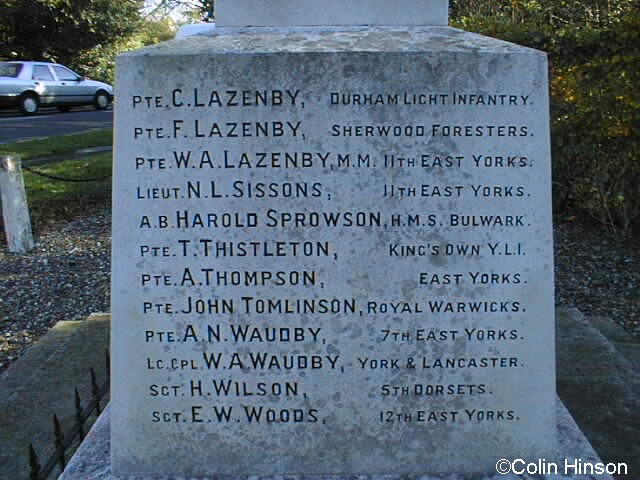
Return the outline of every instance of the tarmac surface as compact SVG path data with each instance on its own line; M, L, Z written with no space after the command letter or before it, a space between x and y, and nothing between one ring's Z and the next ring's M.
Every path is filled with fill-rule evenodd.
M111 128L113 124L113 109L101 110L94 110L83 107L79 107L70 112L60 113L56 109L48 108L42 109L37 115L22 115L16 112L6 111L0 111L0 145L20 141L84 132L89 130Z

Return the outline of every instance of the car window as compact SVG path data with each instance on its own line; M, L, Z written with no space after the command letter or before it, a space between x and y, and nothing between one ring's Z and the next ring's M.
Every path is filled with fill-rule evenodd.
M36 65L33 67L32 78L34 80L54 80L54 79L48 67L44 65Z
M71 81L75 81L79 79L79 76L70 70L64 67L60 66L52 66L53 70L60 81L67 80Z
M22 69L23 65L19 63L14 63L0 62L0 76L7 77L17 77Z

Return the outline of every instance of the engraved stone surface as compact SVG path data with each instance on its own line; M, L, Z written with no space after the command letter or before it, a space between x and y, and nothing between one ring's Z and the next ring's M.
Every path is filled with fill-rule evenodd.
M220 1L216 6L216 25L221 26L279 26L302 25L306 26L321 25L436 25L443 26L448 24L448 0L396 0L392 2L385 0L325 0L321 1L313 0L252 0L232 1Z
M221 474L423 474L445 472L493 472L498 458L550 458L555 446L554 328L550 172L546 57L541 52L445 27L408 28L219 29L211 36L186 38L118 57L113 232L113 319L112 456L114 474L214 475Z
M546 458L542 463L536 458L527 459L526 462L535 464L536 480L585 480L585 476L591 471L587 465L606 465L593 448L561 401L557 399L556 403L557 433L558 447L553 456ZM119 478L111 474L110 447L110 410L108 406L89 433L79 449L74 455L58 480L116 480ZM482 480L531 480L531 475L526 473L526 466L518 463L514 465L517 472L524 472L520 474L513 473L503 474L491 473L481 476ZM420 480L477 480L478 476L472 476L461 474L446 474L433 476L419 476ZM300 480L319 477L289 476L285 477L281 476L259 477L237 477L249 480ZM376 476L359 476L359 480L406 480L407 476ZM606 473L595 476L599 480L613 480L612 476ZM343 480L345 477L321 477L325 480ZM140 476L135 480L149 480L150 477ZM609 464L609 470L613 470ZM157 480L156 476L151 480Z

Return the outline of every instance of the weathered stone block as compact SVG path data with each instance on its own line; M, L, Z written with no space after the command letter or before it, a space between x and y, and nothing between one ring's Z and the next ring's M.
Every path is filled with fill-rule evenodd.
M546 57L537 51L445 27L405 28L217 29L214 34L175 41L118 57L114 206L112 454L115 474L213 475L218 474L414 474L445 472L493 472L498 458L548 459L555 449L554 326L549 144Z

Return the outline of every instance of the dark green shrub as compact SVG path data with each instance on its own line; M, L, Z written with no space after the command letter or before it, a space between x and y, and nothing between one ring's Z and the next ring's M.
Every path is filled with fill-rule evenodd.
M580 208L607 225L627 233L640 219L640 94L637 89L640 84L640 58L638 47L640 40L640 23L637 18L631 18L601 32L578 32L575 36L575 57L581 61L573 65L554 66L551 83L552 101L552 138L556 200L559 206ZM585 48L593 52L591 58L580 57Z
M579 210L587 213L609 227L625 234L640 223L640 54L640 17L632 12L612 22L595 27L584 24L558 28L535 21L515 23L505 16L466 18L460 20L456 26L512 42L547 51L549 55L551 94L551 125L554 181L554 201L557 210L566 213Z

